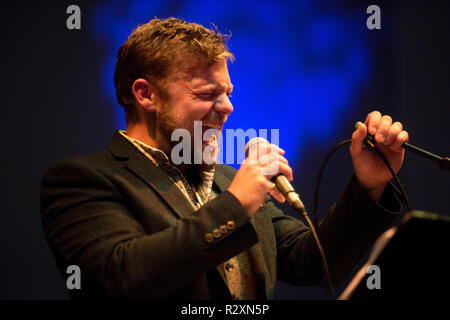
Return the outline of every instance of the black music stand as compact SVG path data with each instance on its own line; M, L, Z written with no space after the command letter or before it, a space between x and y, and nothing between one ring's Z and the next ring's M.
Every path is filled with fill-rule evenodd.
M373 300L412 299L450 299L450 217L422 211L413 211L406 214L399 226L391 228L378 238L367 262L359 271L341 295L338 300ZM369 289L367 285L368 278L372 276L373 272L367 273L367 268L371 265L377 265L380 269L380 289Z

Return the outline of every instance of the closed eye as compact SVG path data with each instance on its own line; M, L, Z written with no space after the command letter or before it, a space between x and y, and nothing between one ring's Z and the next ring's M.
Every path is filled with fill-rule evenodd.
M217 92L201 92L196 94L203 99L212 99L217 97L221 95L223 93ZM231 92L227 92L226 94L228 98L232 97Z
M216 93L198 93L198 96L202 99L211 99L215 97L216 95Z

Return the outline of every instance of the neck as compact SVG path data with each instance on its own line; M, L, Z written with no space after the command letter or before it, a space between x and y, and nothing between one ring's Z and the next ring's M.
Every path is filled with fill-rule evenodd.
M126 134L130 137L139 140L152 147L160 149L157 142L156 135L151 133L151 130L145 125L141 123L131 125L127 126Z

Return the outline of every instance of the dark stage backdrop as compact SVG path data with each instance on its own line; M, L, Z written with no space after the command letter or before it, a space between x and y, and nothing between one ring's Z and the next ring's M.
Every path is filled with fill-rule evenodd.
M39 210L39 187L43 173L53 162L68 156L99 150L105 147L114 130L123 128L123 116L115 100L112 76L117 49L134 27L154 17L174 16L208 25L213 22L223 31L232 31L230 46L237 59L229 68L236 89L232 99L235 109L227 128L280 128L280 144L294 168L296 190L300 193L308 209L312 212L315 180L322 160L333 145L350 137L355 121L364 119L369 110L377 109L402 122L410 134L410 142L441 155L449 155L450 75L449 65L450 5L448 1L392 1L375 3L381 8L381 30L368 30L366 25L368 1L292 1L281 4L277 2L216 1L134 1L7 1L1 3L1 154L0 295L0 299L68 299L68 294L43 235ZM400 175L414 208L449 215L450 173L440 171L436 165L409 153ZM320 195L321 216L332 203L352 172L348 150L340 150L326 169ZM325 299L324 288L295 287L279 282L279 299ZM81 8L81 30L68 30L66 8L74 3ZM339 294L354 275L350 275L337 289ZM287 214L294 214L287 206L280 205Z

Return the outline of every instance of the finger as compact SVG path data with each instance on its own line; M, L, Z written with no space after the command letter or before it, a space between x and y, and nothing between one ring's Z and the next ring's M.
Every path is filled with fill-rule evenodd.
M275 144L261 143L259 143L260 148L258 152L259 157L265 155L263 154L274 153L282 155L286 152Z
M285 154L285 150L281 149L280 147L275 144L270 144L270 150L277 153L281 155Z
M271 196L275 198L278 202L283 203L285 202L285 197L281 194L277 188L274 188L270 193Z
M261 166L265 166L271 163L279 160L280 155L276 153L267 153L257 158L256 161L255 161L251 163L255 163Z
M255 163L257 163L260 165L265 166L273 162L279 161L283 163L288 165L288 160L278 153L273 152L264 155L259 158Z
M407 131L403 130L398 134L396 139L394 143L390 146L394 149L402 150L404 149L400 146L404 145L402 144L409 141L409 135Z
M401 123L400 122L397 122L393 123L388 132L388 134L385 143L386 145L390 145L394 142L396 141L398 135L403 129L403 127Z
M375 135L375 141L379 143L385 144L385 142L387 138L389 130L392 124L392 119L390 116L386 115L382 116L378 129Z
M281 155L279 155L279 162L280 160L283 164L284 163L288 165L288 160L284 157Z
M275 161L268 164L268 165L261 168L261 174L265 176L269 180L276 175L281 174L285 175L288 180L291 181L293 180L293 173L291 168L286 164L280 161Z
M362 152L363 148L363 141L367 134L367 129L366 125L361 122L359 122L358 121L356 130L353 132L352 137L350 148L350 152L352 156L356 156L360 154Z
M374 111L370 113L369 113L364 123L367 127L370 134L373 135L377 132L379 125L380 124L382 115L381 114L379 111Z
M280 166L281 166L280 162L276 161L274 161L265 166L262 166L260 169L260 174L267 178L269 180L280 172Z
M280 161L286 164L288 164L288 160L286 158L279 154L274 152L271 153L264 156L266 157L263 159L268 159L267 161L271 162L276 161ZM265 162L264 162L263 164L269 164Z
M266 154L272 153L276 153L282 155L286 152L282 149L281 148L274 144L270 144L266 142L260 142L255 144L251 144L248 153L248 157L252 159L252 160L256 160L265 155Z
M264 193L269 193L273 191L276 187L275 183L271 182L271 181L266 179L262 177L262 185Z
M293 171L291 167L287 164L280 161L279 163L280 167L280 173L286 176L289 181L293 181Z

